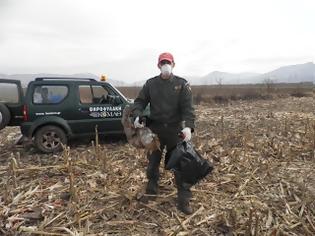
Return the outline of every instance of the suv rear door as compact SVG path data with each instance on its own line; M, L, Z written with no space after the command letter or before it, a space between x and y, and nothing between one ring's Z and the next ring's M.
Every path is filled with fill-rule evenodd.
M11 126L16 126L20 125L23 121L23 108L24 98L23 91L21 83L22 82L18 80L0 79L0 103L2 103L6 105L10 112L11 117L10 121L8 125Z

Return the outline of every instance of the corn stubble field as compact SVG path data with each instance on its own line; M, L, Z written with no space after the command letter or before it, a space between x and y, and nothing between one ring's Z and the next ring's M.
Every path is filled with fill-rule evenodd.
M195 146L203 156L213 163L215 168L213 173L194 187L192 205L195 211L192 215L186 216L177 211L175 203L176 195L172 174L161 167L160 192L158 198L154 201L144 204L139 200L143 195L146 182L145 169L147 163L144 151L135 149L124 141L111 142L97 139L91 144L87 141L72 144L58 155L42 155L29 145L24 147L14 145L14 139L19 133L18 128L6 128L0 132L1 151L0 156L0 235L273 235L315 235L315 106L313 97L294 97L288 96L284 98L250 101L236 101L223 105L201 103L196 107L197 119L197 129L193 136Z

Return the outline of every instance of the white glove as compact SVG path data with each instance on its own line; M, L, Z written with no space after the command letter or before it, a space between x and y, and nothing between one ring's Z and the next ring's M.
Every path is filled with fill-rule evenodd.
M134 122L134 127L137 128L144 128L144 124L139 122L139 118L140 120L139 116L137 116Z
M183 141L187 141L186 142L190 140L191 138L191 128L187 127L185 128L181 131L183 135Z

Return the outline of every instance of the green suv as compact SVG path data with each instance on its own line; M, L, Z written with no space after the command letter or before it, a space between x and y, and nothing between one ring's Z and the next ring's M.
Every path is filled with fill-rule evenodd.
M66 144L68 139L83 136L94 136L96 126L99 134L123 134L123 127L121 123L122 114L124 107L133 102L124 97L122 93L109 83L104 81L96 81L95 79L77 78L37 78L29 83L24 96L20 81L8 80L0 79L0 90L4 88L4 92L0 91L0 130L7 126L20 126L23 136L33 140L36 147L43 152L48 153L62 150L62 144ZM1 98L6 92L9 98Z

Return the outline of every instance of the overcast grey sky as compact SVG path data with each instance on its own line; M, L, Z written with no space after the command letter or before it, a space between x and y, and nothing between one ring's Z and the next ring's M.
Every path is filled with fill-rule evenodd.
M12 74L21 73L61 73L66 74L90 72L97 75L104 74L115 80L131 81L144 80L159 73L156 64L159 53L169 51L174 54L176 65L174 73L183 76L193 75L202 76L214 70L230 72L266 72L283 65L303 63L315 60L315 0L309 0L173 0L152 1L148 0L39 0L0 0L0 73Z

